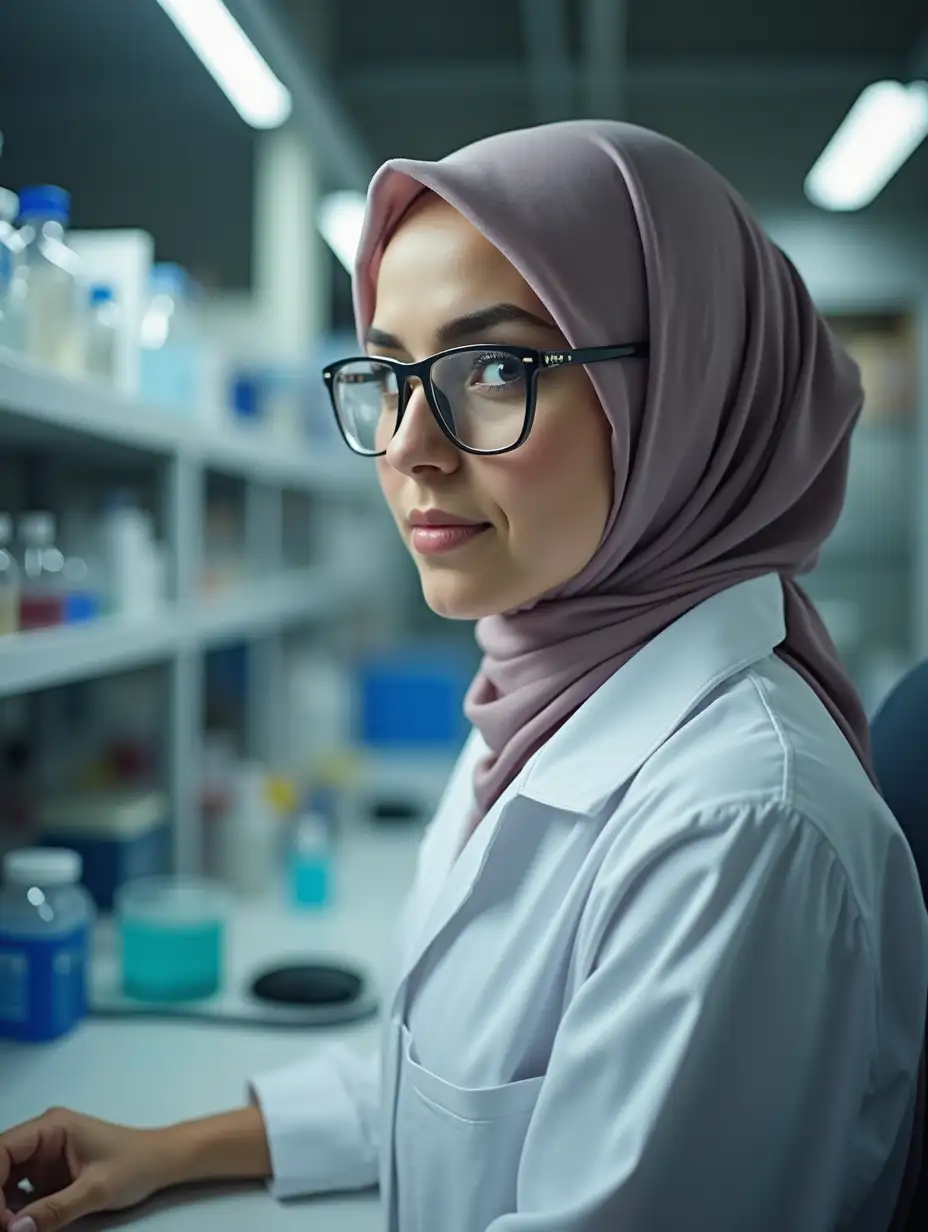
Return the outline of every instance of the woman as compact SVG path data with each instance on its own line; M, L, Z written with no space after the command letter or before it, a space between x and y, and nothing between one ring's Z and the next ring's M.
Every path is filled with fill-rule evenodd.
M370 456L431 608L448 618L475 619L484 661L466 701L474 729L424 843L384 1002L383 1048L367 1061L337 1050L254 1081L248 1109L146 1134L55 1111L0 1138L6 1187L25 1173L53 1192L3 1223L12 1232L51 1232L91 1209L132 1204L162 1185L195 1178L268 1175L277 1196L380 1183L390 1228L408 1232L572 1232L709 1228L716 1232L884 1232L894 1209L908 1143L928 987L928 929L911 853L869 778L866 722L817 614L796 583L838 518L861 394L856 371L819 319L797 274L718 175L674 143L630 125L582 121L483 140L437 164L392 161L374 179L355 281L357 321L366 352L325 372L347 444ZM52 1174L67 1146L67 1176Z

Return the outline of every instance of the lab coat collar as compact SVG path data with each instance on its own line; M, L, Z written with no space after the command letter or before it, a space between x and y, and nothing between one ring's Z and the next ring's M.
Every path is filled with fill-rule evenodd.
M783 591L779 575L769 574L738 584L716 594L681 617L641 649L592 695L534 756L521 777L515 792L547 806L580 814L594 815L667 739L696 705L726 680L772 653L786 637Z

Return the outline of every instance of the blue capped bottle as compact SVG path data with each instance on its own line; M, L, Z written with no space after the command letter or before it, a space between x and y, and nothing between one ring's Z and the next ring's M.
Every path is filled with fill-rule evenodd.
M3 864L4 883L0 893L0 1037L29 1042L51 1041L69 1033L86 1015L90 944L94 913L92 901L81 884L82 864L79 854L68 849L21 849L7 854Z

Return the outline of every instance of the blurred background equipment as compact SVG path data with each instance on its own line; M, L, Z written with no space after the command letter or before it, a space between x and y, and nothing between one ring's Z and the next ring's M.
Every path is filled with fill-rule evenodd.
M759 8L731 0L475 0L454 18L427 0L132 0L12 0L0 8L0 851L13 852L0 905L0 1033L66 1031L81 1018L80 1006L53 1024L23 1009L23 955L72 945L71 933L97 912L125 952L106 1005L124 1011L128 994L216 988L217 1016L249 1014L248 978L224 976L230 933L281 936L243 923L267 903L331 955L372 906L399 897L409 861L394 854L429 820L466 731L460 706L477 658L470 625L441 623L423 605L416 577L378 496L374 466L343 448L319 374L323 365L355 351L349 278L371 172L387 156L435 157L501 129L585 116L628 119L663 131L702 154L733 182L804 276L822 310L860 366L867 400L853 446L847 506L807 583L871 711L914 660L928 655L928 231L928 16L919 0L785 0ZM326 979L292 953L297 973L272 976L269 986L325 1001ZM63 934L46 934L27 889L65 901ZM358 991L351 1013L368 1012L372 998Z

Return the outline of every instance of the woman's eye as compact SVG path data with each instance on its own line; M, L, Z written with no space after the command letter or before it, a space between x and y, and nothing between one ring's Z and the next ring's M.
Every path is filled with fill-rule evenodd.
M521 380L522 376L521 366L515 357L507 355L488 355L479 357L474 364L474 377L475 383L491 386L502 387Z

